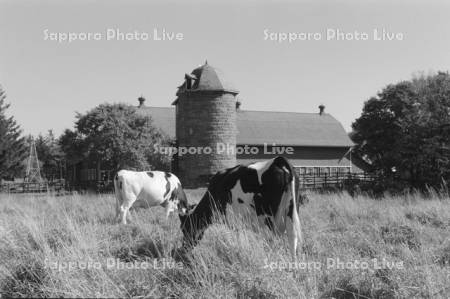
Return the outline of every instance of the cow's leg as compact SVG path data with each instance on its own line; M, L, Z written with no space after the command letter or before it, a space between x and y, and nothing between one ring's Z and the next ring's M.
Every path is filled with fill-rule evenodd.
M174 201L167 199L164 204L166 219L168 219L171 214L176 210L177 210L177 205Z
M288 216L286 220L286 227L288 239L289 247L291 255L295 262L297 262L297 250L298 236L296 232L294 227L294 223L291 218L291 217Z
M133 222L134 216L133 216L136 212L135 210L131 211L129 208L127 211L128 212L127 215L128 219L132 224Z
M120 222L121 220L121 205L122 207L121 203L119 203L118 199L116 202L116 218L115 216L116 222Z
M116 203L115 208L116 212L115 221L118 222L120 221L121 213L121 206L123 202L122 193L122 184L119 180L119 177L116 175L114 179L115 195Z
M127 224L127 220L126 220L128 209L126 208L122 205L120 208L119 216L119 220L121 224Z
M127 217L129 210L137 198L136 197L133 193L128 192L125 195L126 200L123 201L121 206L120 207L120 220L122 224L126 224L127 222Z
M291 183L292 205L292 213L291 217L288 215L287 219L289 223L289 226L291 230L290 234L294 237L290 237L291 253L296 261L297 259L297 245L299 242L301 247L303 242L302 238L301 225L297 208L296 201L296 193L295 178L294 178Z

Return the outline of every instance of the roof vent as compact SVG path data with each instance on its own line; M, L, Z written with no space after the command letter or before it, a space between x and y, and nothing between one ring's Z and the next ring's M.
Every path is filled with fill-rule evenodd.
M138 98L139 104L138 108L139 107L143 107L145 106L145 102L146 100L142 95Z
M322 115L324 113L325 107L322 103L318 108L319 108L319 114Z

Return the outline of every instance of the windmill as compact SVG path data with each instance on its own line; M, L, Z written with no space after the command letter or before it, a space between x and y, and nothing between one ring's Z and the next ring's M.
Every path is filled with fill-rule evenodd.
M27 167L25 181L28 182L38 182L38 183L42 182L42 180L40 172L40 167L38 158L36 148L35 142L33 138L31 138L30 147L30 152L27 164Z

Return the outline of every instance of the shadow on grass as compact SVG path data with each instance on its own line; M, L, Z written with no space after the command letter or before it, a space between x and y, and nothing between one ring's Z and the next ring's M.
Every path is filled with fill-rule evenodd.
M385 226L381 227L381 236L383 240L387 243L396 245L399 244L405 244L411 249L418 249L422 246L416 232L412 228L408 226L402 225L392 225L390 226Z
M265 290L261 282L261 281L256 280L256 281L243 280L245 281L235 281L235 282L237 289L236 297L239 298L254 298L273 299L278 298L280 297L276 295L267 290Z
M440 219L436 212L432 211L412 211L414 212L409 212L405 213L405 217L410 220L415 221L423 225L429 225L433 227L440 228L444 228L446 227L446 223Z
M162 258L166 256L165 251L164 245L161 240L146 239L131 247L123 247L113 253L113 256L125 262L131 262L135 261L149 259L147 258L154 259L158 259Z

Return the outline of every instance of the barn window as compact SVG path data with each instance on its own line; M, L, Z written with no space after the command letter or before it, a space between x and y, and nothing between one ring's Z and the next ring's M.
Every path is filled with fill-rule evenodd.
M349 167L339 167L338 169L338 173L341 175L345 175L345 174L349 173Z
M329 168L327 167L321 167L320 170L320 175L329 175Z
M88 172L88 180L90 181L95 180L95 169L89 169Z

